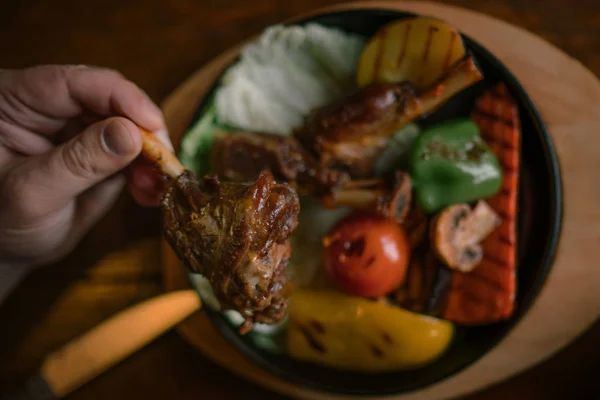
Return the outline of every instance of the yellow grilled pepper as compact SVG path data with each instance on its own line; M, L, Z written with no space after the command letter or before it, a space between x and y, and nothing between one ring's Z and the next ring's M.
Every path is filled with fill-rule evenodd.
M293 294L290 305L286 347L288 354L294 358L341 369L373 372L415 368L426 364L436 359L448 348L454 333L454 327L452 323L407 311L400 308L358 297L351 297L341 293L329 290L301 290Z

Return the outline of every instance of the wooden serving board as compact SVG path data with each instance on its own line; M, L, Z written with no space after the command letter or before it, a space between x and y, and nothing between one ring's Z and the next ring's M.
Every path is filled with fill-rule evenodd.
M531 309L512 332L493 350L466 370L444 381L419 391L395 397L402 400L450 398L478 390L516 374L549 357L574 339L593 323L600 314L600 210L600 180L597 172L600 168L600 81L578 62L548 43L528 32L504 22L478 13L436 3L408 2L383 2L353 3L325 9L385 8L410 11L443 19L482 44L500 59L519 79L540 111L549 129L558 153L564 184L564 216L562 234L554 266L544 288ZM338 397L314 392L289 384L261 370L239 354L216 331L200 311L178 327L183 336L209 358L239 375L271 389L298 398L333 399ZM178 143L189 124L200 101L222 68L234 58L239 50L239 46L222 55L204 67L185 82L164 102L163 107L174 143ZM165 284L168 291L189 287L180 264L170 248L164 245Z

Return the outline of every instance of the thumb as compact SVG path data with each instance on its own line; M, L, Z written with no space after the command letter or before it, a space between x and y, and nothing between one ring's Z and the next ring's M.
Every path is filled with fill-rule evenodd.
M107 119L90 126L79 135L67 142L57 147L52 151L36 158L34 165L30 165L29 183L40 189L38 193L42 194L46 201L46 210L61 206L75 197L123 169L140 154L142 146L141 135L136 125L127 119L115 117Z

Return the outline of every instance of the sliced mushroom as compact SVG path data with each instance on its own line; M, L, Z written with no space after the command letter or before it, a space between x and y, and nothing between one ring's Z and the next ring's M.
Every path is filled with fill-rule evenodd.
M449 206L441 212L432 220L430 234L434 250L438 258L449 267L464 272L470 272L481 262L483 251L480 244L500 223L500 218L485 201L479 201L473 211L468 204L460 204Z
M346 183L343 188L322 199L324 204L328 207L347 206L356 209L367 209L385 217L392 218L400 223L404 220L410 209L412 189L412 184L409 176L406 172L396 171L390 179L374 179L359 181L351 181Z
M479 201L473 210L465 219L456 233L456 244L459 246L469 246L480 242L493 232L496 227L500 224L501 220L497 213L484 201Z

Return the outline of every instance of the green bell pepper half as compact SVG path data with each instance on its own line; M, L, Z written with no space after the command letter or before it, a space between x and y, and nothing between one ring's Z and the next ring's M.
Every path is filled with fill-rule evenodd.
M417 204L427 213L433 213L445 207L453 204L471 202L492 196L500 190L502 181L502 170L497 158L481 137L478 126L470 119L459 119L433 126L422 133L416 141L411 151L410 158L411 178L413 182Z

